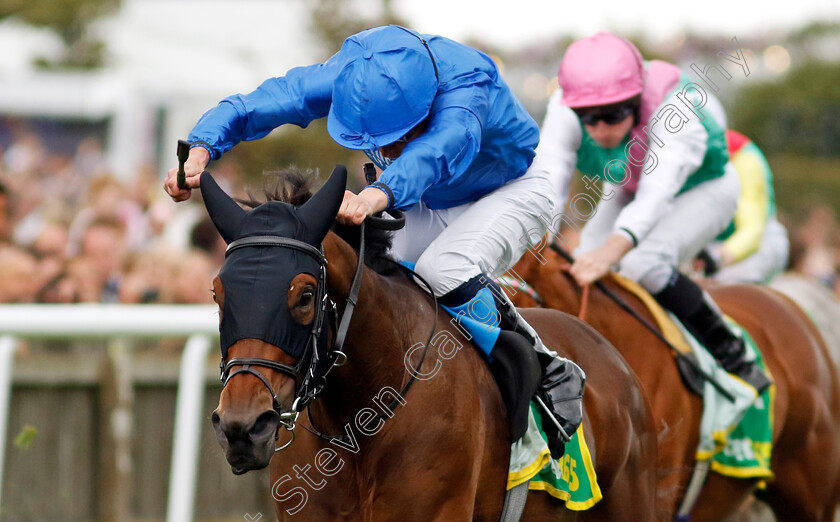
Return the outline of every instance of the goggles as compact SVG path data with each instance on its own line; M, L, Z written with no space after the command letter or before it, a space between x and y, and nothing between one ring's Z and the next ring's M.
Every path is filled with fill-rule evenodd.
M633 101L626 101L602 107L573 108L573 110L584 125L597 125L598 121L602 121L608 125L614 125L621 122L629 116L633 114L637 107L637 103Z

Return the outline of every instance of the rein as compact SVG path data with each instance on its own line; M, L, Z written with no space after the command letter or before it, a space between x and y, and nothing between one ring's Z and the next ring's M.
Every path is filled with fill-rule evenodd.
M653 334L670 349L674 357L687 366L705 381L709 382L723 396L729 401L734 403L735 399L730 392L723 387L719 382L701 368L695 360L680 351L663 335L661 331L640 314L601 281L594 281L594 286L603 293L623 310L629 314ZM548 246L570 264L574 264L575 260L571 255L555 242L551 241ZM581 308L581 319L585 312L586 301L583 301ZM589 285L584 288L584 296L587 297L587 289Z
M435 316L432 329L425 343L421 357L416 367L411 370L410 378L399 393L399 396L405 397L415 381L427 354L428 348L437 329L437 299L428 282L411 269L399 263L389 260L421 282L426 288L434 301ZM338 436L326 435L314 428L314 424L311 415L311 410L307 410L307 415L313 428L302 426L305 430L323 439L331 442L336 441L347 443L351 442L350 438L345 434ZM371 424L375 425L381 420L386 420L391 417L383 412L379 412L376 416L371 418L367 424ZM394 411L399 403L398 399L394 398L386 408L392 412Z

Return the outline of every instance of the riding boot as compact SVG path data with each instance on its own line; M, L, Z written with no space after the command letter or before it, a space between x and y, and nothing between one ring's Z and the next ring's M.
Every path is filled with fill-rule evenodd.
M490 369L498 386L507 410L510 423L511 442L517 442L527 431L531 397L535 395L540 382L540 364L530 342L524 337L509 329L503 330L500 326L500 316L493 292L481 282L490 280L483 276L478 276L439 298L439 302L454 318L450 321L487 356Z
M549 441L549 448L553 459L559 459L565 453L565 444L580 426L583 417L582 402L585 384L585 372L571 360L561 357L546 347L535 330L522 317L506 295L501 293L498 303L501 318L500 325L503 330L511 330L526 338L536 354L542 371L541 383L537 391L537 397L541 402L541 406L550 416L549 422L543 422L543 428Z
M479 275L440 298L440 302L488 356L491 370L499 383L512 423L515 441L525 432L530 399L537 398L547 411L543 428L553 458L560 458L565 450L565 443L582 422L582 402L585 374L577 365L547 349L533 328L523 319L498 285L486 276ZM510 380L513 384L504 384Z
M721 312L709 295L705 292L692 280L679 272L675 272L664 289L654 296L661 305L675 314L698 341L703 344L726 371L736 376L754 388L759 396L773 383L758 366L754 358L748 358L744 340L733 332L726 323Z

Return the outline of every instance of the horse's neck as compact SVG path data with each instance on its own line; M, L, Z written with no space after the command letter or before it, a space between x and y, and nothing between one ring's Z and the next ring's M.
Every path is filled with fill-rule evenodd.
M608 296L596 288L590 288L584 320L614 344L637 372L642 368L654 368L643 363L650 361L650 346L659 343L655 336L628 312L624 310ZM535 280L535 288L543 297L545 306L579 316L583 302L583 290L576 282L558 255L552 252L546 255L548 262L541 267L539 276ZM656 324L654 319L644 303L636 296L616 283L609 277L601 280L609 289L626 304L651 324ZM639 342L625 342L631 338L639 339Z
M544 252L547 262L541 265L535 288L544 298L546 306L579 316L583 303L583 290L568 271L567 263L556 252ZM625 315L627 319L633 320L628 313L622 312L618 315L619 305L611 300L608 296L596 289L590 288L584 320L605 335L614 332L620 334L628 326L620 319ZM611 282L607 277L602 282L607 286L626 303L643 315L647 313L643 304L634 296Z
M400 391L405 381L407 373L403 360L407 347L403 345L412 337L410 330L414 321L410 320L412 301L398 285L388 285L384 279L365 266L359 294L345 342L342 351L348 355L348 364L330 374L322 403L333 422L346 422L362 408L370 406L371 400L387 387ZM346 302L356 272L358 256L354 250L331 231L323 242L325 254L328 260L327 277L327 289L330 296L338 305L340 310L346 310Z

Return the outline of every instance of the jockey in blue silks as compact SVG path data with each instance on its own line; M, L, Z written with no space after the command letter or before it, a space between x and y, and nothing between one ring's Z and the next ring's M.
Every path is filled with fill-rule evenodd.
M336 142L348 148L364 151L383 170L377 181L357 194L347 191L336 220L348 224L359 224L368 216L387 209L405 210L406 227L394 235L393 253L428 282L442 304L488 356L491 368L513 347L520 347L512 362L524 366L529 359L543 371L537 392L565 433L571 435L581 423L584 374L575 364L546 349L532 328L522 318L493 279L512 267L528 248L543 238L552 213L552 187L545 173L528 173L539 137L538 127L505 83L490 56L443 37L422 34L397 26L382 26L347 37L339 52L323 63L291 69L284 77L268 79L252 93L228 97L202 116L188 138L192 145L185 168L189 187L199 186L199 175L211 159L217 159L240 141L258 139L285 123L305 127L314 119L327 117L328 132ZM189 198L189 190L177 189L176 169L171 170L163 186L176 202ZM563 451L563 438L558 432L549 443L555 457Z

